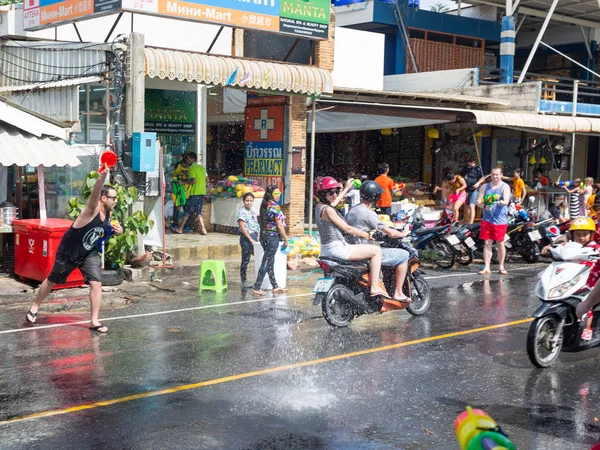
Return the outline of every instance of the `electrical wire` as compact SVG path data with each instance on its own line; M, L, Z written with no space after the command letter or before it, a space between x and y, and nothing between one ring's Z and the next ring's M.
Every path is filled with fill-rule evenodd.
M90 65L76 66L67 66L47 64L36 61L31 60L15 54L8 51L8 49L12 47L6 46L2 46L4 52L14 58L24 61L28 63L33 64L40 66L69 69L74 68L85 68Z
M101 46L105 46L108 44L104 43L93 43L89 45L75 48L60 48L56 47L48 48L49 47L39 48L23 44L19 41L14 40L10 39L7 39L7 43L8 42L15 44L18 46L36 51L78 51L90 48ZM65 44L71 45L74 43L66 43ZM48 45L45 43L41 45Z
M0 67L4 67L6 65L11 65L28 72L36 73L46 75L57 75L74 76L78 76L81 74L57 74L56 71L52 72L41 71L23 66L17 64L0 57L0 61L7 63L5 64L1 64ZM86 66L81 67L87 70L91 68L101 66L107 66L106 62L102 62Z

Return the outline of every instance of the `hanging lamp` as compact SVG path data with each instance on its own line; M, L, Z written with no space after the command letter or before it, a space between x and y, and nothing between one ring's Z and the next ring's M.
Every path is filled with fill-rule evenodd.
M534 155L532 154L528 161L528 163L534 165L532 164L536 164L537 161L536 160Z
M546 160L544 156L543 156L539 159L538 163L541 164L546 164L547 161Z

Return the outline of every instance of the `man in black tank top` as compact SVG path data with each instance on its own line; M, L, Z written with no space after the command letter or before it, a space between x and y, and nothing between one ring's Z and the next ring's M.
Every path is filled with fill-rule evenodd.
M101 261L97 251L97 243L105 234L109 227L110 215L116 203L116 193L114 188L104 185L109 169L105 164L104 169L100 174L94 186L84 209L64 235L58 247L54 264L50 274L42 283L35 300L26 316L26 320L32 324L36 322L39 306L44 299L52 290L55 285L65 283L67 278L75 269L79 268L90 287L91 321L90 329L104 334L109 330L100 323L98 318L100 309L102 288L101 279ZM117 221L113 221L110 226L115 234L121 234L123 230Z

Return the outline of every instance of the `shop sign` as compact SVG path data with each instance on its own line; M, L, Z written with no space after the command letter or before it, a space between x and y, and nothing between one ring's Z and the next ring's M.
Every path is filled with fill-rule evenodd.
M145 91L145 121L144 130L147 132L153 132L165 134L177 134L194 135L196 131L196 92L161 90L154 90L150 89Z
M24 0L24 30L35 30L92 18L102 15L124 11L216 24L224 26L257 30L313 39L328 39L330 15L330 0L189 0L185 1L175 0Z
M282 156L283 150L283 142L247 142L244 150L245 154L244 171L245 175L250 176L273 176L282 177L283 173L283 160Z
M247 106L262 106L281 105L285 105L287 100L287 96L277 96L261 93L251 91L247 93Z
M283 187L283 147L284 125L284 106L269 106L267 107L246 107L245 112L245 135L244 158L244 175L258 181L261 186L265 187L271 184L276 184L282 191Z

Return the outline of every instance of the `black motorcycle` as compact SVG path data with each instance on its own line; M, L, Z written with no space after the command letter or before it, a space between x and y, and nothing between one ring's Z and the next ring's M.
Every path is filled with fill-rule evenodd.
M355 317L365 314L381 313L386 311L382 297L370 297L370 271L368 260L358 261L349 261L323 256L318 261L319 265L324 272L324 278L318 279L313 289L315 294L314 305L321 303L324 319L332 326L337 327L344 327L349 325ZM420 263L418 253L415 249L400 240L379 236L374 237L383 241L381 245L396 248L402 248L409 251L408 270L403 289L404 294L413 300L409 303L403 303L403 308L413 315L422 315L428 310L430 303L430 289L419 267ZM383 266L382 271L384 283L388 292L393 292L395 288L396 267Z

